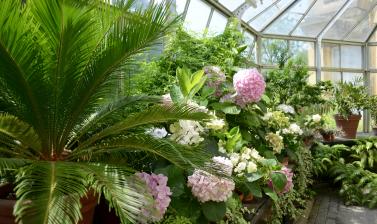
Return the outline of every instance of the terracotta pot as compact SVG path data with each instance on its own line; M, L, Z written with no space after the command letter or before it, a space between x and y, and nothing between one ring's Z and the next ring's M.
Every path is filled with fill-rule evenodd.
M334 133L331 133L327 134L323 133L321 134L322 136L324 141L329 142L331 142L335 140L335 136Z
M16 202L16 200L6 199L1 199L1 198L5 198L13 190L11 185L4 185L0 187L0 224L15 224L15 218L13 215L13 209ZM79 222L79 224L92 224L93 222L93 217L95 209L97 202L97 198L93 193L89 192L87 196L87 197L82 198L81 201L82 206L81 211L83 218L84 219Z
M342 137L349 139L355 139L359 122L361 118L361 115L350 115L346 118L343 118L345 117L339 115L335 115L334 117L336 122L336 126L344 131L345 135Z
M377 136L377 127L373 127L372 130L374 136Z
M248 195L244 196L242 202L244 203L248 203L252 202L254 198L253 195L254 194L249 193Z

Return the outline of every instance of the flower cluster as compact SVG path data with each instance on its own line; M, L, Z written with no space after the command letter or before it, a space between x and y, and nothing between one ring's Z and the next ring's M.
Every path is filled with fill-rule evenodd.
M225 123L223 119L214 119L210 120L210 121L206 123L206 127L210 129L216 130L220 130L223 129L224 125L225 127Z
M147 134L149 134L155 138L161 139L162 138L166 137L168 133L167 133L166 129L162 127L163 128L151 128L147 130L146 131Z
M287 114L295 114L295 110L292 106L284 104L280 104L277 108L279 110Z
M271 132L267 134L265 138L266 140L273 149L273 152L279 154L281 153L281 151L284 147L283 137L278 134L280 133L273 133Z
M306 117L305 126L309 128L317 129L322 127L324 124L325 123L321 116L322 115L316 114L315 115L309 116Z
M266 84L264 80L262 75L255 69L244 69L246 70L241 70L236 73L233 78L233 85L236 91L237 95L236 100L237 104L241 106L245 106L246 104L254 102L258 102L261 98L265 90Z
M251 148L244 147L241 153L231 153L230 155L230 159L232 163L234 168L234 172L235 172L237 176L243 176L244 174L256 172L258 168L257 165L258 162L264 159L263 157L259 155L259 152L254 149L249 149Z
M190 100L188 100L187 105L191 107L196 109L199 112L207 113L208 111L208 110L205 106L201 106L194 101Z
M170 197L172 193L167 185L168 178L161 174L155 175L157 174L150 174L143 172L141 173L136 173L136 177L137 176L146 183L148 189L152 195L154 200L153 204L152 209L143 209L144 220L145 219L151 222L156 222L161 220L167 209L171 201Z
M170 126L170 130L172 134L170 138L181 144L188 145L192 145L197 144L203 141L205 139L200 136L200 133L204 131L204 129L200 124L200 123L196 121L186 120L181 120L171 125Z
M219 177L202 170L196 169L192 175L188 177L188 181L187 183L188 187L191 187L192 194L201 202L206 202L211 201L220 202L225 201L232 196L232 192L235 188L235 184L232 180L225 177ZM231 162L229 159L222 157L215 157L212 159L214 167L222 169L223 173L229 176L231 175L233 167Z
M303 130L300 127L300 126L295 123L291 123L293 124L290 124L289 128L285 128L282 130L283 134L290 134L297 135L301 135L303 134Z
M294 175L291 169L285 166L284 166L280 169L282 170L275 171L273 172L278 172L283 174L285 175L287 180L286 184L283 189L279 192L276 193L281 194L283 194L289 192L293 187L293 177ZM268 184L271 189L272 187L272 179L271 181L270 179Z
M271 127L279 129L283 127L288 127L290 123L289 121L289 117L288 117L281 111L274 111L272 112L268 112L261 118L265 121L267 121L268 125Z
M214 88L215 91L214 94L216 97L220 97L222 95L223 91L221 88L223 83L226 81L226 77L219 67L213 66L208 66L204 68L204 71L207 77L207 82L206 82L208 87Z

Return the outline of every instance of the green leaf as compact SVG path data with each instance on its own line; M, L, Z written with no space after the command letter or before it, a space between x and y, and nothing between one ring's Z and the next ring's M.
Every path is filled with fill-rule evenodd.
M190 71L186 68L177 68L176 74L181 91L184 96L188 96L189 93L191 88L190 76L189 78Z
M196 72L191 75L191 88L196 85L200 84L202 82L204 73L204 70L200 70Z
M247 188L247 190L255 196L258 197L262 197L262 192L261 188L258 184L254 182L250 183L251 182L246 182L245 185Z
M173 85L171 88L170 92L170 96L171 96L173 102L177 104L181 104L184 103L184 98L183 94L181 90L177 85Z
M245 175L247 179L248 182L253 182L257 180L258 180L263 177L263 175L257 172L255 173L249 173Z
M174 165L169 165L169 166L155 170L155 173L159 174L163 174L168 177L168 185L173 193L172 197L177 197L182 195L184 192L186 182L184 174L183 175L183 170L178 167Z
M281 173L277 172L273 172L271 175L271 178L274 188L279 192L283 190L287 182L287 179L285 175Z
M278 195L271 189L267 187L263 188L264 191L266 195L267 195L274 201L278 201Z
M202 204L202 210L204 215L209 221L216 222L222 220L225 215L226 211L226 203L224 202L214 202L210 201Z
M264 159L266 160L262 160L261 162L264 166L271 167L275 166L277 165L277 161L274 159Z

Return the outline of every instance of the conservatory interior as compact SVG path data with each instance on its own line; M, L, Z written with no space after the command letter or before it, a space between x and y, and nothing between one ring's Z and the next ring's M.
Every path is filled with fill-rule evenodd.
M0 0L0 224L128 224L132 223L185 224L245 224L250 223L335 224L377 224L377 0L17 0Z

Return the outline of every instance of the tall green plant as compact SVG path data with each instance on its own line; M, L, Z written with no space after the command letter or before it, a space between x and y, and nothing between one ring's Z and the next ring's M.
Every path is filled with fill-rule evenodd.
M139 193L142 186L128 177L133 171L125 164L108 164L105 159L129 155L139 151L155 154L167 159L178 166L186 168L201 164L201 151L195 150L190 151L178 145L163 139L157 139L147 135L142 127L149 124L179 119L190 119L199 120L208 116L188 107L169 106L165 107L158 105L136 114L125 114L125 119L116 119L127 107L140 103L156 103L160 100L152 97L121 97L115 100L112 95L119 72L132 63L136 55L145 51L170 32L177 20L172 18L168 4L150 5L143 9L135 7L133 0L119 1L116 6L100 0L83 1L69 0L31 0L23 4L19 1L9 0L2 0L0 8L0 97L0 103L3 111L0 115L0 160L0 174L12 172L16 178L15 187L17 198L14 213L18 221L25 223L76 223L82 218L80 212L80 199L91 189L98 194L103 194L123 223L135 222L148 196Z

